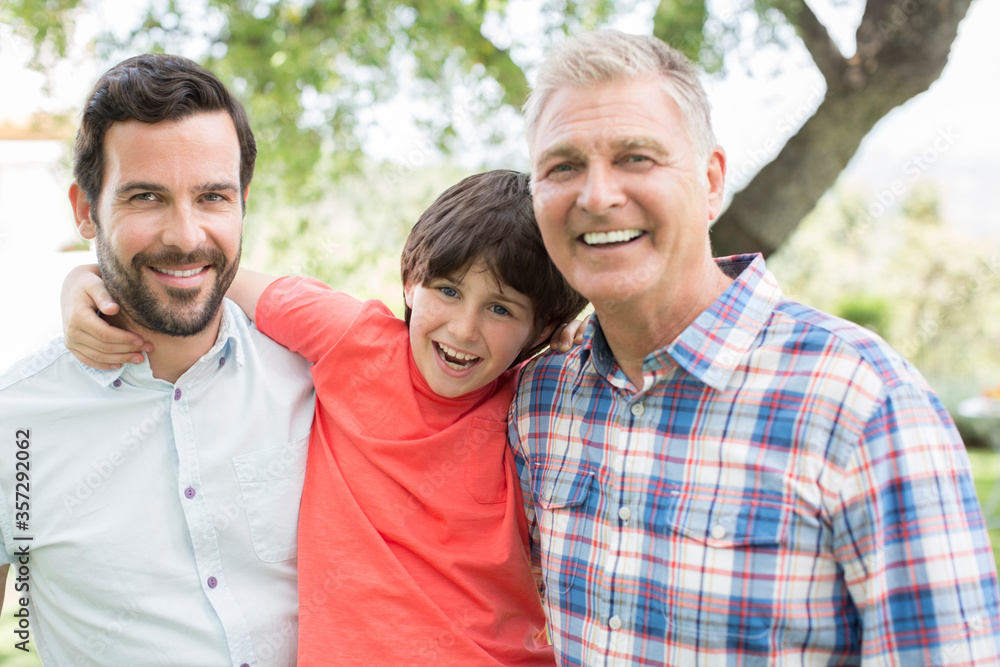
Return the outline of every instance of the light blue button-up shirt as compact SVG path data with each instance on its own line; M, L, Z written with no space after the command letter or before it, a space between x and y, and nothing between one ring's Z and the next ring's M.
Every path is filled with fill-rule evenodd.
M53 665L295 665L297 641L296 527L314 399L307 362L259 333L235 305L226 300L220 333L214 347L173 384L153 377L148 362L112 371L93 370L76 361L59 339L10 368L0 379L0 560L12 564L9 576L25 586L5 601L14 608L27 601L31 636L43 661Z

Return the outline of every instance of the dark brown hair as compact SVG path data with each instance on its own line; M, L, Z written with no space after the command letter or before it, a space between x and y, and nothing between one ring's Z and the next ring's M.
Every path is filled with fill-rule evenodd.
M460 278L476 261L481 261L499 285L511 287L530 298L534 309L534 338L549 325L563 323L573 318L586 304L586 299L570 287L547 255L533 212L529 175L509 170L495 170L467 177L441 194L422 215L411 231L402 252L401 269L403 286L421 284L442 277ZM406 306L404 319L409 323L411 310ZM518 357L523 360L545 344Z
M97 206L103 185L105 157L103 150L103 140L112 123L135 120L147 123L155 123L167 120L178 121L198 113L223 111L228 112L235 126L240 146L240 193L244 207L243 193L252 179L257 151L255 140L243 105L230 93L216 76L193 61L179 56L164 54L146 54L129 58L107 71L96 84L83 111L74 151L74 177L93 208Z

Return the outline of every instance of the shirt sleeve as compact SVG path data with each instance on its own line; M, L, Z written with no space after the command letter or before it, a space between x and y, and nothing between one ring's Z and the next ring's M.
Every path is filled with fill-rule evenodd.
M531 487L530 467L522 441L519 433L518 420L521 391L519 386L508 415L508 441L514 455L515 471L520 482L521 492L527 524L532 572L540 594L544 597L544 580L541 569L540 535ZM523 365L520 370L523 371Z
M361 310L362 303L349 295L336 291L319 281L311 278L283 277L272 283L264 292L258 302L255 314L255 322L260 331L280 344L302 355L311 363L316 363L327 353L334 348L354 322Z
M861 621L863 664L933 664L966 665L1000 664L1000 609L996 567L986 527L973 485L969 460L960 437L936 396L915 386L903 386L891 392L868 422L860 442L845 471L844 483L833 516L835 535L834 550Z

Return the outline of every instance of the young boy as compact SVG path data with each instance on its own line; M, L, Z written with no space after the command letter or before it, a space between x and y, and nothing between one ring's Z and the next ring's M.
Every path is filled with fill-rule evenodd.
M360 302L311 279L273 277L241 271L228 295L255 319L259 330L310 360L318 397L299 519L299 665L538 665L554 663L537 589L530 567L523 506L506 439L506 417L516 384L516 365L540 349L556 327L576 315L586 302L568 286L549 260L533 216L528 175L507 171L495 171L469 177L444 192L422 215L407 240L401 260L406 310L404 323L378 301Z

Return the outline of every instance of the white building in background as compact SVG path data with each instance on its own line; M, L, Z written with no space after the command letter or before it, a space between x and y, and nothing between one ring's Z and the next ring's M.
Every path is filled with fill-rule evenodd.
M43 116L19 122L0 122L0 308L4 314L0 321L0 371L61 333L59 295L63 278L71 267L96 261L91 251L67 250L86 246L77 234L67 193L71 181L70 142L74 129Z

